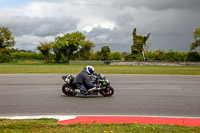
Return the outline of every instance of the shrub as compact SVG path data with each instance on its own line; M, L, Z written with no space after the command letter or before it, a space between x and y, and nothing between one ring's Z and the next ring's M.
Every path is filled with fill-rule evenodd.
M0 49L0 62L3 63L7 62L11 62L15 59L14 58L11 54L12 51L9 49Z
M112 52L111 55L112 55L112 59L115 60L121 60L122 58L122 56L120 52Z
M200 56L199 52L195 51L193 52L189 52L187 55L186 61L190 61L195 62L200 61Z
M16 52L12 53L12 56L16 59L36 59L43 60L44 58L44 56L40 53L33 52L19 51L21 52Z

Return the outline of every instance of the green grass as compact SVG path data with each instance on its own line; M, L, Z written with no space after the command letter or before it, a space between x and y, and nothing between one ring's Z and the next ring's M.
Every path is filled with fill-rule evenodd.
M110 74L152 74L181 75L200 75L200 66L120 66L100 65L94 65L96 74L97 73ZM1 63L0 66L0 74L16 74L35 73L55 73L62 74L66 73L75 74L79 73L83 68L86 65L77 65L57 64L40 64L42 63L29 64L19 63L15 64L9 63L11 64Z
M100 124L96 123L88 124L75 124L63 125L57 124L57 120L53 119L41 119L35 120L37 119L29 120L16 120L0 119L0 132L3 133L16 133L29 132L33 132L33 133L37 132L56 133L54 132L63 133L186 133L190 132L191 133L195 133L200 132L200 128L199 126L195 127L191 127L172 125L165 125L145 124Z

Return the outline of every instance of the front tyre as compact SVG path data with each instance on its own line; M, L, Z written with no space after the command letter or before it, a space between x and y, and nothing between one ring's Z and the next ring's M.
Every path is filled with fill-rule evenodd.
M66 84L63 85L62 88L63 93L68 96L75 96L77 94L74 90L72 85L66 83Z
M114 90L111 86L107 86L107 88L101 90L100 93L101 95L105 97L109 97L113 95L114 94Z

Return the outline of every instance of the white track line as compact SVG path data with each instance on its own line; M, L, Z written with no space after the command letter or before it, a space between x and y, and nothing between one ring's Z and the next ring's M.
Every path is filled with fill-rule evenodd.
M75 119L77 116L63 115L39 115L37 116L0 116L0 119L34 119L49 118L58 119L59 121L71 119Z

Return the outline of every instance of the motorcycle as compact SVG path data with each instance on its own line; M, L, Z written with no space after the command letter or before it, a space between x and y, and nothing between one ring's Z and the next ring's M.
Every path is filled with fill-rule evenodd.
M84 93L80 88L77 88L74 82L75 77L71 76L73 75L68 75L62 76L62 79L66 82L62 87L62 91L65 95L70 96L74 96L78 94L83 95L98 95L100 94L105 97L109 97L113 95L114 94L114 90L110 85L110 83L106 77L102 74L92 74L94 75L90 75L91 82L96 85L95 86L95 87L91 89L88 90L88 93Z

